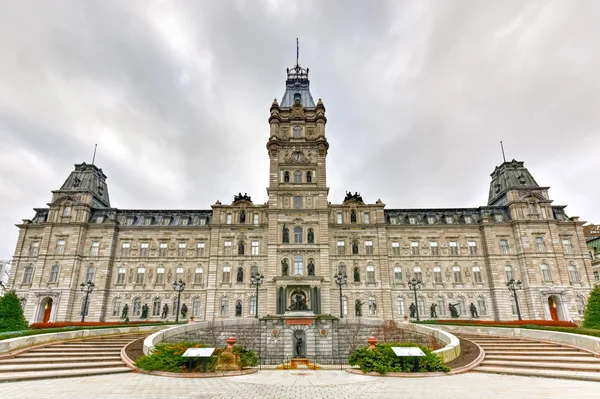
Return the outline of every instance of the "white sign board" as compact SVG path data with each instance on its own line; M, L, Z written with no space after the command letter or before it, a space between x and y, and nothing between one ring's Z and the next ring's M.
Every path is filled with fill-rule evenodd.
M398 357L403 356L426 356L426 355L420 348L416 347L392 347L392 349Z
M216 349L214 348L188 348L182 356L183 357L210 357L214 351Z

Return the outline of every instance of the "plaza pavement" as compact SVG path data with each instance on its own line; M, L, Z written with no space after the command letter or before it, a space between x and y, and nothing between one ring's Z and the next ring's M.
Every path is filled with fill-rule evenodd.
M234 377L193 379L162 377L131 373L84 377L15 382L0 384L0 398L41 399L66 398L70 399L81 398L91 399L136 398L152 399L159 398L225 398L264 399L269 398L285 399L350 398L373 399L381 398L432 399L470 399L501 398L520 399L555 398L566 399L575 398L580 399L600 397L600 383L595 382L475 373L425 378L370 377L350 374L343 371L304 371L260 371L254 374Z

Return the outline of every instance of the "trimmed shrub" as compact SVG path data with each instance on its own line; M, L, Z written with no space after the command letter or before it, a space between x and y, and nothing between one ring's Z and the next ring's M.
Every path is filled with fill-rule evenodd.
M600 286L596 285L590 294L584 316L583 327L585 328L596 329L600 330Z
M413 372L414 364L414 357L408 357L403 359L397 356L392 349L392 347L418 347L427 355L424 357L419 357L419 372L429 372L440 371L445 372L450 371L450 368L444 364L442 359L425 346L412 343L386 343L382 344L377 344L373 350L369 350L367 346L356 350L351 353L349 360L350 366L358 365L363 372L370 372L374 371L383 374L387 372Z
M24 316L22 307L18 297L14 291L10 291L0 298L0 332L24 330L28 328L28 323Z
M254 351L250 350L238 345L235 345L232 351L235 354L239 354L242 368L255 367L258 363L258 359Z

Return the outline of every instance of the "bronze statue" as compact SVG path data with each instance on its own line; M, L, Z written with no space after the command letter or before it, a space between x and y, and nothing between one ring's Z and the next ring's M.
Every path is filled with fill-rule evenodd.
M240 223L245 223L246 214L244 210L242 210L240 214Z
M303 341L301 337L299 337L298 339L297 337L296 348L296 352L298 357L302 357L303 356L302 351Z
M416 311L417 309L414 303L411 303L409 307L410 313L410 317L412 318L416 317Z
M310 230L309 228L307 237L308 243L314 243L314 232L311 228Z
M238 245L238 255L244 255L244 242L242 241L240 241Z
M144 304L142 307L141 319L146 319L148 318L149 308L147 304Z
M163 307L162 311L161 318L167 318L168 314L168 312L169 308L167 304L166 303Z
M180 311L181 311L181 315L185 320L187 313L188 310L186 304L183 304Z
M292 301L290 308L289 306L289 310L296 311L302 311L309 310L308 305L307 307L305 296L302 294L298 292L292 298L291 303Z
M282 276L287 276L289 271L289 268L287 259L283 258L281 262L282 270Z
M460 315L458 309L455 307L460 304L458 303L455 304L449 303L449 310L452 318L458 318Z
M314 276L315 274L315 268L314 264L312 260L310 260L307 267L309 277L310 276Z
M241 302L237 302L236 306L235 315L238 316L242 316L242 306Z
M360 299L357 299L355 302L355 315L358 316L362 316L362 306L364 303L365 302L361 302Z
M240 267L237 272L237 282L243 282L244 280L244 272L242 268Z
M122 310L121 319L126 319L128 316L128 304L125 304Z
M282 232L283 238L283 243L289 243L289 230L284 223Z
M360 282L360 270L358 268L354 268L354 282Z
M433 318L437 318L437 315L436 310L437 304L433 303L430 308L430 317Z
M356 223L357 219L356 217L356 213L355 211L351 211L350 217L351 221L351 223Z
M471 303L470 306L471 317L474 318L478 318L478 314L476 306L475 307L474 303Z

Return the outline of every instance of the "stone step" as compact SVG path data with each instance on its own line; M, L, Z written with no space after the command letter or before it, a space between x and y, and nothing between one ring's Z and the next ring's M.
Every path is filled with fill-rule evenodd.
M122 367L96 368L84 369L57 370L39 371L4 373L0 374L0 382L16 381L37 379L56 378L75 377L96 375L131 372L130 368L124 366Z
M26 357L24 358L20 356L10 359L0 360L0 365L13 364L25 364L44 363L85 362L89 362L94 361L94 362L117 361L121 360L120 356L113 355L115 356L83 356L61 357Z
M565 347L541 346L501 346L491 346L487 347L481 346L486 352L489 350L498 350L529 351L533 351L537 350L544 351L555 351L559 352L566 351L572 351L577 349Z
M600 372L600 363L576 363L554 362L536 362L524 361L488 360L485 357L480 366L495 366L517 368L546 369L564 370L583 371L593 371Z
M36 352L32 351L18 355L18 357L25 357L29 358L42 357L46 357L50 356L55 357L83 356L113 356L120 355L120 351L100 351L92 352L84 351L78 350L80 351L70 351L66 352L62 351L52 351Z
M552 362L565 362L572 363L570 362L585 363L593 363L600 364L600 359L592 356L553 356L523 355L491 355L486 353L485 360L495 360L518 361Z
M593 357L593 354L581 351L571 350L573 351L547 351L537 350L533 351L519 350L485 350L485 355L514 355L525 356L529 355L536 356L561 356L584 357Z
M55 344L53 345L49 345L43 348L58 349L70 349L85 350L92 349L113 350L119 350L126 345L108 345L86 344L76 344L78 345L70 344Z
M557 344L537 342L516 342L512 343L492 342L487 342L481 343L476 341L481 347L494 346L510 346L519 347L523 346L534 347L561 347L561 345Z
M97 348L93 347L85 348L58 347L49 346L45 347L36 349L32 349L29 353L52 353L75 352L90 353L97 352L118 352L123 348L121 347Z
M571 379L592 381L596 381L600 382L600 373L596 372L577 371L565 370L540 369L524 368L502 367L488 366L478 366L471 371L480 372L528 376Z
M511 343L509 344L516 343L516 344L523 343L536 343L536 341L527 341L515 339L503 339L501 340L497 339L491 340L493 339L474 339L476 338L470 339L470 340L477 343L485 343L483 344L490 343Z
M0 375L3 373L9 373L52 370L79 369L99 368L118 367L124 366L124 363L120 361L112 361L110 362L98 362L76 363L52 363L50 364L46 363L13 365L4 365L0 364Z

